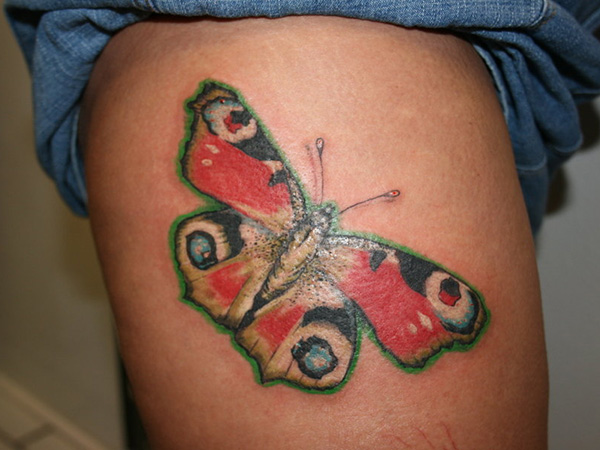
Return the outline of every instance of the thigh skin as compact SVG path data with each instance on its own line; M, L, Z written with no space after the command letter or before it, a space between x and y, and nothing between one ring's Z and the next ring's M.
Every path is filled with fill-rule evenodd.
M318 17L292 17L274 20L250 19L232 21L157 19L136 24L115 35L99 59L85 95L80 124L80 141L84 150L90 218L118 330L121 351L149 438L156 449L474 449L542 449L546 447L547 373L539 288L532 238L516 174L508 134L489 73L471 46L457 36L350 19ZM209 319L180 301L182 288L171 256L170 231L174 220L197 209L204 201L178 176L178 154L188 128L184 103L206 78L237 88L276 141L301 182L308 186L314 173L306 147L323 137L323 198L344 207L390 189L400 189L399 199L352 209L339 218L339 227L377 235L407 247L461 276L483 293L490 323L475 346L464 352L447 352L424 371L404 371L382 354L374 341L363 336L358 359L348 383L330 395L315 395L281 384L266 386L257 383L251 365L232 344L232 336L218 332ZM239 171L238 181L252 175ZM195 188L203 190L201 177Z

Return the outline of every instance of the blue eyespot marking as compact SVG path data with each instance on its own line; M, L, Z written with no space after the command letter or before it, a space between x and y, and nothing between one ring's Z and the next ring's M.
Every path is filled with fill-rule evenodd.
M307 367L312 371L316 373L320 372L329 367L333 359L333 355L330 354L325 348L313 346L305 357L305 362Z
M325 340L315 336L311 336L306 340L301 340L292 348L292 354L302 372L311 378L320 379L335 369L338 363L338 360L333 351L330 344Z
M450 331L464 334L468 334L472 332L476 320L479 314L479 306L474 299L474 295L471 291L467 291L467 298L462 300L468 300L467 305L462 306L461 314L457 314L454 318L449 314L446 315L436 312L436 316L441 320L445 328Z
M211 267L217 263L214 238L207 233L200 231L196 231L187 236L187 250L190 260L194 266L201 270L205 270Z
M238 101L230 99L220 98L208 104L203 113L206 120L211 121L218 119L219 118L214 115L218 113L222 115L222 109L229 110L243 106Z

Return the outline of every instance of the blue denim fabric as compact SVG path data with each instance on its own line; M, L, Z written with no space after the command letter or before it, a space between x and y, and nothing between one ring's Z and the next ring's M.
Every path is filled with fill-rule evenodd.
M5 8L33 75L33 83L37 150L42 166L56 181L62 195L76 213L86 214L86 199L82 159L77 149L76 134L79 101L95 60L112 35L122 28L155 14L233 18L244 17L276 17L305 14L332 15L368 19L411 27L451 30L470 40L488 66L493 77L510 132L518 171L533 230L539 229L545 207L547 192L552 174L581 144L581 136L576 104L600 93L600 44L590 33L600 22L600 0L415 0L410 1L388 0L276 0L6 0Z

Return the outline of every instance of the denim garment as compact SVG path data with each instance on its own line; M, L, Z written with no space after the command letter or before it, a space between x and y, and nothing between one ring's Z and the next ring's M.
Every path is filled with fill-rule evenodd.
M86 197L82 159L76 144L76 135L79 101L95 60L112 35L122 28L155 14L233 18L246 17L276 17L305 14L331 15L367 19L413 27L450 30L470 40L487 65L493 77L511 136L519 176L533 231L539 228L545 207L547 192L552 174L581 144L581 136L576 104L600 93L600 43L590 34L600 23L600 0L385 0L125 0L6 0L5 8L33 76L33 84L37 150L41 164L56 181L62 195L76 213L86 214Z

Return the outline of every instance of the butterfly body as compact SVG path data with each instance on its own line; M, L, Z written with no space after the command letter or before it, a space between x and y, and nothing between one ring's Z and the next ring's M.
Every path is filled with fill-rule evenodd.
M279 295L291 286L307 268L310 263L317 255L321 244L331 227L333 208L330 204L316 210L295 226L289 233L289 238L282 247L270 273L257 297L259 303L266 303Z
M215 322L230 330L236 341L256 363L261 383L282 380L305 389L326 391L340 386L347 378L356 357L360 324L364 324L377 343L401 367L419 369L443 350L472 345L487 322L488 316L480 295L462 280L437 264L385 239L339 229L337 218L342 213L332 201L320 204L313 202L280 151L274 145L256 116L234 90L219 83L206 82L188 105L193 115L181 162L183 176L197 190L222 204L221 210L198 213L176 222L174 241L175 262L184 283L184 298L207 312ZM399 195L396 190L378 197L389 200ZM316 147L322 152L323 140Z

